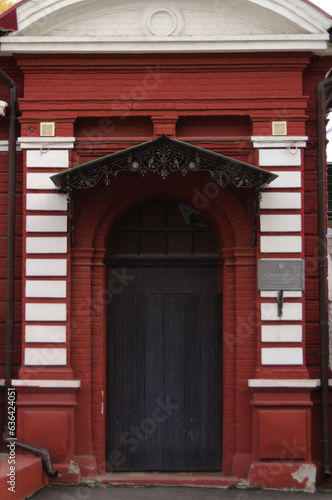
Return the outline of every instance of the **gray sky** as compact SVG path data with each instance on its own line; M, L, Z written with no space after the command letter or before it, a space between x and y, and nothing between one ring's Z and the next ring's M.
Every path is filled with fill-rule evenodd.
M329 14L332 16L332 1L330 0L310 0L312 3L318 6L324 10ZM328 160L332 162L332 130L327 136L330 142L329 143L327 148L327 152ZM328 129L332 129L332 118L328 126Z
M332 4L331 0L310 0L311 2L327 12L328 13L332 15Z

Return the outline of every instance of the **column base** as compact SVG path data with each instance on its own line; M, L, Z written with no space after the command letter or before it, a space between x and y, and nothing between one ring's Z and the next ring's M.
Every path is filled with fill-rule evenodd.
M57 464L62 469L64 469L62 473L76 474L79 469L74 463L75 441L75 426L76 388L24 387L16 387L17 397L16 405L17 411L17 438L23 441L41 448L45 448L49 451L54 470Z
M78 465L79 466L82 478L94 478L97 474L97 464L96 459L94 456L86 455L82 455L78 456L75 456L75 461Z
M248 477L249 470L252 463L252 455L247 454L243 454L237 453L234 457L232 465L232 476L235 477L240 478L244 478Z
M49 479L49 483L64 484L71 484L78 485L81 479L81 475L79 466L73 461L65 461L61 463L57 463L53 464L53 468L58 472L58 476L55 478Z
M312 493L315 491L316 474L317 470L316 466L310 462L290 462L272 461L270 462L253 462L249 474L249 483L250 487L259 487L269 489L294 489Z

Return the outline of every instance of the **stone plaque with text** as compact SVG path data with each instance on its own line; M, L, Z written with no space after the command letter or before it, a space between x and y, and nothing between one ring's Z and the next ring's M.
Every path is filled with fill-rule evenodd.
M258 291L277 291L281 290L286 291L302 291L305 289L304 268L304 259L260 259L258 262Z

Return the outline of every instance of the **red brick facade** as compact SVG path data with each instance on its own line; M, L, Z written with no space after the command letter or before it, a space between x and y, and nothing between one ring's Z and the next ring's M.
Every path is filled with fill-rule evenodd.
M319 389L315 389L313 381L320 378L317 251L316 87L332 65L332 56L321 57L310 52L283 52L159 54L17 54L1 58L1 66L18 85L19 141L21 148L17 153L17 183L14 376L17 391L18 437L48 449L64 483L106 472L107 407L108 321L107 275L105 262L111 236L123 216L146 202L165 199L177 200L199 210L215 231L220 249L220 288L222 295L222 422L222 462L220 473L240 480L249 479L250 486L306 488L306 479L293 479L301 466L318 467L317 481L321 481L320 416ZM222 189L205 173L173 174L165 179L150 173L143 177L130 172L111 180L110 184L84 190L74 190L73 210L32 205L38 198L29 195L54 195L55 189L34 183L38 175L54 175L67 167L51 155L57 152L68 154L68 166L72 167L156 138L162 134L221 154L296 180L265 187L258 216L254 212L254 191L229 185ZM276 298L257 291L257 260L262 259L305 259L305 292L285 297L285 318L274 318ZM0 329L5 332L7 153L0 151ZM293 216L298 228L267 230L260 226L272 216ZM34 229L35 217L67 217L66 229ZM50 280L66 288L65 294L27 293L28 288ZM262 332L271 332L281 324L302 332L299 338L285 337L266 340ZM38 238L67 240L64 250L29 250L28 245L43 243ZM43 340L32 327L47 327L62 326L65 337ZM49 309L42 316L40 304L65 307L65 316L48 319ZM30 271L40 258L50 267L66 264L65 272ZM40 136L40 122L55 122L55 138ZM287 135L278 138L272 135L272 122L287 122ZM4 376L5 334L0 336L0 378ZM7 122L1 117L0 140L7 140ZM6 86L0 84L0 99L8 100ZM66 381L70 383L52 387L49 381ZM281 161L266 159L268 150L271 158L280 153ZM270 386L248 381L277 381ZM286 362L293 352L301 361ZM274 354L282 357L274 364L269 358ZM295 381L296 385L283 385L282 381ZM273 196L280 200L280 206L274 206ZM38 380L37 388L28 382ZM291 161L283 160L284 151ZM289 196L283 207L283 195Z

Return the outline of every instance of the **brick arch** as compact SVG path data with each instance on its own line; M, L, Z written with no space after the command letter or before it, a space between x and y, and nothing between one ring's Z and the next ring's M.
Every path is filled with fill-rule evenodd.
M176 184L173 176L163 180L158 177L138 177L131 183L130 174L125 174L120 178L113 181L109 187L104 186L94 193L85 206L76 224L75 235L76 243L78 247L101 249L107 248L109 238L112 230L125 213L130 211L136 206L145 202L161 199L173 198L200 210L215 230L221 248L250 247L252 240L252 218L240 196L230 188L221 188L205 174L190 174L185 177L176 175ZM219 194L215 195L219 190Z
M159 177L151 175L144 178L127 173L112 181L111 185L96 189L81 210L75 225L76 248L72 259L72 320L85 336L85 348L81 347L79 343L72 343L72 365L75 373L83 369L86 379L86 384L91 384L88 400L84 399L80 407L84 416L81 421L91 422L91 440L100 472L105 472L105 460L107 421L107 401L103 395L107 394L107 361L108 330L107 323L107 298L104 293L107 288L107 279L104 262L105 252L111 233L120 219L137 205L158 199L172 198L180 200L189 205L193 205L194 189L198 189L202 193L210 186L216 186L209 176L203 173L189 174L185 177L175 175L163 180ZM223 319L224 345L223 352L224 380L225 388L233 387L235 368L233 355L229 356L226 341L236 338L236 316L245 317L247 313L246 302L254 299L257 290L247 290L248 272L253 272L255 259L255 249L251 248L253 223L252 222L250 197L244 190L239 191L229 187L220 191L201 212L214 229L223 252L224 265L220 270L220 283L224 292ZM232 447L235 440L233 415L228 412L223 417L223 427L227 429L228 439L223 446L223 472L230 475L234 451ZM235 407L235 391L225 389L223 393L223 408ZM88 322L81 312L81 298L83 294L88 297L84 307L93 311L93 315ZM236 286L246 288L246 300L239 306L234 292ZM82 279L89 284L89 288L82 290ZM102 405L106 409L103 414L99 411ZM244 269L246 274L241 274Z

